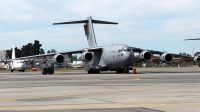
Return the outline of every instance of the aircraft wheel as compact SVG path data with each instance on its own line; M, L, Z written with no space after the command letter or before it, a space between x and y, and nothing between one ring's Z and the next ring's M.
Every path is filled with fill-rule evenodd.
M124 70L124 73L129 73L129 69L128 68L124 68L123 72Z
M117 70L116 73L123 73L123 70Z
M91 69L88 71L88 75L89 74L93 73Z
M100 73L100 70L98 70L97 73Z
M129 69L127 68L125 68L124 71L124 73L129 73Z
M11 69L11 72L15 71Z

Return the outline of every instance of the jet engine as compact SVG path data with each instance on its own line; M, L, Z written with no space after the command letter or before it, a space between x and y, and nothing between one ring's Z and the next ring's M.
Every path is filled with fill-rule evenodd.
M63 64L64 60L65 60L63 56L60 54L58 54L53 57L53 61L54 63L59 65L62 64Z
M144 51L139 54L139 58L145 61L149 61L152 57L152 53L148 51Z
M173 55L169 53L165 53L161 55L160 58L161 61L166 63L170 63L173 59Z
M196 56L194 58L195 63L196 62L200 62L200 57Z
M89 52L83 52L80 58L81 61L89 62L90 61L93 59L93 53Z

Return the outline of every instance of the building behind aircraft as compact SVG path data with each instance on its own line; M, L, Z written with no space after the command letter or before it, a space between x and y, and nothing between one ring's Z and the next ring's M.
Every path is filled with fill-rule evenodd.
M6 56L7 52L4 50L0 50L0 60L6 60ZM0 62L0 68L8 68L8 65L4 65L6 64L4 62Z

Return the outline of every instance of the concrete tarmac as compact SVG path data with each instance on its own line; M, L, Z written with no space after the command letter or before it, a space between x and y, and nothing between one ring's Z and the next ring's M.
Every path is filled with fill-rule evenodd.
M26 72L0 73L0 111L4 111L41 112L45 111L56 112L94 112L92 111L99 112L200 112L200 67L181 67L179 68L137 68L137 74L133 74L131 70L129 74L117 74L114 72L103 72L100 74L88 74L84 71L78 71L58 72L53 75L43 75L39 72Z

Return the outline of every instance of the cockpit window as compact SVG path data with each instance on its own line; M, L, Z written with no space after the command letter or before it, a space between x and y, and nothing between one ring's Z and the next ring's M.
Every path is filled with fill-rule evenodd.
M118 52L122 52L122 49L119 49Z

